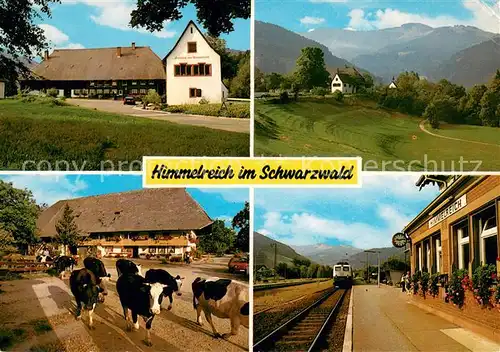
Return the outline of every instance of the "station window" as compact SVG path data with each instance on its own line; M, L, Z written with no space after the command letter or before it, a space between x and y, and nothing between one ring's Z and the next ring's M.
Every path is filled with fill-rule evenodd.
M454 226L454 245L457 254L455 263L459 269L468 269L470 260L470 245L469 228L469 224L468 220L466 220L461 222Z
M432 260L431 273L440 273L441 271L442 256L441 237L440 233L431 237L431 245L433 246L432 255Z
M339 83L335 83L331 85L334 87L341 87L341 84Z
M498 232L496 212L495 206L491 205L479 213L474 218L474 232L478 231L478 236L474 233L474 237L478 239L479 244L478 248L479 254L480 265L492 264L496 264L496 259L498 256Z

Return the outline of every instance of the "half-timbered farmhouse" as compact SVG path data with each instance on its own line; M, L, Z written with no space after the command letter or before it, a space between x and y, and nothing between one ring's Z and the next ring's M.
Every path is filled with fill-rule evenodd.
M72 209L75 217L75 222L81 235L81 242L78 248L69 248L72 253L84 256L90 254L106 257L155 257L159 258L176 256L183 258L186 253L196 249L198 235L209 233L212 220L196 201L189 195L185 189L174 188L172 189L151 189L95 196L59 201L44 211L40 216L37 223L39 234L44 242L53 242L57 234L56 224L61 220L66 204Z
M33 68L35 79L23 81L22 86L34 90L55 88L59 90L59 95L69 97L108 98L117 96L134 95L145 95L149 89L155 89L160 95L165 93L165 74L162 60L148 47L141 47L132 42L131 47L120 47L89 49L56 49L50 54L46 51L42 62Z

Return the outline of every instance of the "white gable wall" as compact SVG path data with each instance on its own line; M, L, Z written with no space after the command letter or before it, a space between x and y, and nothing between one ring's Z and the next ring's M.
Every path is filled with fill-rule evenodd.
M355 93L355 89L352 85L345 83L344 84L338 75L337 73L332 81L331 88L331 92L334 93L335 91L339 91L345 94L350 94Z
M223 91L227 99L227 90L222 83L221 74L221 62L220 57L210 46L205 40L194 24L190 23L188 27L174 49L167 58L166 70L167 98L167 104L171 105L190 104L196 104L203 98L207 100L211 103L222 103ZM211 76L175 76L175 65L186 64L191 65L200 63L211 64ZM188 53L188 42L196 42L197 49L197 53ZM201 97L190 97L190 88L201 89Z
M391 82L391 84L389 86L390 89L396 89L397 87L395 83L393 82Z

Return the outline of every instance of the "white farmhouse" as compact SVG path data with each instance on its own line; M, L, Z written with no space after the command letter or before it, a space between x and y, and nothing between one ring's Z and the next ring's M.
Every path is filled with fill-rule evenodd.
M353 94L357 92L358 85L364 83L364 78L355 68L351 67L347 67L341 70L337 69L334 75L331 85L331 92L339 91L345 94Z
M199 102L202 98L211 103L220 103L227 98L228 90L222 82L221 71L221 60L220 56L211 46L203 34L198 28L194 22L191 20L173 48L166 56L166 88L167 104L171 105L188 104L194 104Z

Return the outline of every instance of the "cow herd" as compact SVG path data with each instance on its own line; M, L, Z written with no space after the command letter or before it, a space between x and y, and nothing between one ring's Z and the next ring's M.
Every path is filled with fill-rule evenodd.
M165 270L161 269L149 269L143 276L140 264L124 259L119 259L116 263L118 278L116 282L116 288L123 311L127 331L139 330L139 316L144 320L146 328L145 344L151 346L150 330L155 316L161 313L161 305L164 297L168 297L169 301L168 310L172 309L173 295L182 296L181 289L184 278L178 275L174 277ZM225 338L237 334L240 324L248 328L249 314L249 299L247 286L234 280L214 278L205 279L196 278L192 284L193 298L193 305L197 315L197 323L202 326L201 311L210 325L216 338L221 337ZM85 258L82 269L72 270L76 263L72 257L57 257L53 265L60 274L69 269L73 271L70 277L70 288L76 302L76 318L81 319L82 310L88 312L89 328L93 330L93 314L98 303L104 303L107 292L106 283L110 277L102 261L96 258L90 257ZM231 325L231 332L220 335L216 329L212 320L212 315L225 319L230 319Z

